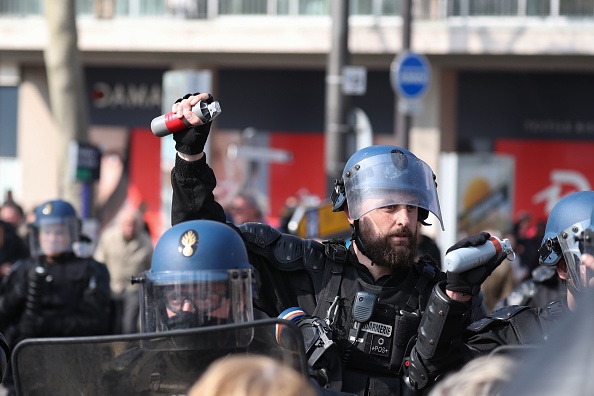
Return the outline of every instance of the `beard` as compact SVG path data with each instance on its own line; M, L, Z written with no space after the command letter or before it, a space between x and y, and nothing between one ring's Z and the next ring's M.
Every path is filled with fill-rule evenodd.
M412 264L416 254L416 245L417 232L412 230L407 227L402 227L396 230L389 231L389 234L377 234L370 220L366 218L361 218L359 228L360 239L366 251L366 256L372 261L373 265L395 269L406 269ZM396 235L409 237L407 241L397 242L393 241L391 237Z

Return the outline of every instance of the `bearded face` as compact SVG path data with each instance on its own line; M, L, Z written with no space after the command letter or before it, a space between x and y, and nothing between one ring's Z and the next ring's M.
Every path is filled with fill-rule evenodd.
M413 231L408 227L404 226L396 229L391 229L387 231L381 231L374 227L374 223L368 217L362 217L359 222L359 230L360 238L366 250L366 256L371 259L374 265L395 269L406 269L413 262L416 255L416 245L417 233L416 226ZM395 237L407 237L407 240L396 240Z

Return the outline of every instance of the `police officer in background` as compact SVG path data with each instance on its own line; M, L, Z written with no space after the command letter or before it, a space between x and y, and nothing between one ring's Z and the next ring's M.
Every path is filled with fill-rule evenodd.
M250 260L257 272L258 292L253 304L272 318L290 307L298 306L314 317L321 317L332 329L332 341L339 346L342 369L339 379L334 375L327 387L364 395L400 395L408 390L402 383L401 364L422 317L435 283L446 280L445 276L429 256L414 262L418 221L425 225L430 211L441 222L441 215L433 173L429 166L408 151L394 146L372 146L356 152L346 164L342 178L337 180L332 199L334 212L344 211L352 227L352 243L348 249L341 241L319 242L281 233L265 224L247 223L238 227L250 255ZM212 196L216 180L203 152L211 124L203 124L190 109L200 100L212 102L212 95L202 93L185 96L173 105L172 110L179 118L184 117L193 127L175 134L177 157L171 176L173 189L172 220L173 224L193 219L209 219L225 222L225 212ZM447 278L448 298L460 299L468 323L473 312L477 318L485 314L479 295L464 295L459 290L476 289L489 273L484 268L494 269L506 256L498 255L475 276ZM462 242L460 246L485 243L486 238L482 235Z
M51 200L40 205L35 212L35 221L32 228L31 257L17 262L8 277L4 278L0 286L0 330L6 337L11 348L23 339L35 337L58 337L99 335L108 334L110 327L110 298L109 273L106 266L90 258L79 258L73 252L73 244L79 240L80 222L72 205L64 200ZM13 393L10 373L4 385Z
M544 307L534 308L523 306L507 306L494 311L487 317L473 323L464 330L459 321L460 303L450 301L440 293L433 296L428 305L429 307L419 327L418 340L407 363L411 387L417 390L426 390L436 377L459 367L476 356L489 353L501 346L516 345L539 344L547 340L559 323L564 320L568 313L576 310L587 291L593 284L594 266L591 261L584 261L584 232L594 226L591 222L594 205L594 191L584 191L570 194L559 200L552 210L547 221L545 232L539 251L539 264L554 269L566 288L566 298L551 303Z

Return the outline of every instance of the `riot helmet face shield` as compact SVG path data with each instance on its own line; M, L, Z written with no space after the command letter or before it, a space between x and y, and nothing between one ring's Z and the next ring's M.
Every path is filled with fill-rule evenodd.
M30 237L30 248L32 257L47 256L54 257L66 253L70 253L74 251L73 246L79 240L80 222L73 207L67 202L60 200L46 202L37 208L35 214L35 220L31 228Z
M591 217L594 206L594 191L582 191L570 194L564 197L556 203L548 217L544 236L539 249L539 264L547 266L557 266L563 257L567 268L567 275L568 287L577 292L584 292L593 274L582 262L580 258L583 251L583 233L591 225Z
M590 226L590 220L586 220L575 224L559 233L556 237L556 241L561 251L567 267L567 280L572 288L579 292L585 292L589 282L593 278L594 272L587 267L580 259L583 248L581 242L581 238L583 231Z
M141 296L141 331L146 332L156 332L226 324L248 322L253 320L252 298L253 278L246 247L239 233L224 223L207 220L193 220L180 223L167 230L159 239L153 253L151 268L139 277Z
M252 278L251 269L233 269L225 271L199 271L191 273L179 273L153 277L147 274L141 288L141 300L144 308L141 314L142 332L156 332L233 323L240 323L253 321L252 302Z
M355 220L359 220L363 216L373 210L384 207L396 205L409 205L424 209L434 214L438 219L443 230L443 223L435 184L431 168L424 162L405 150L395 149L378 155L369 156L358 162L345 171L343 177L344 189L350 217Z

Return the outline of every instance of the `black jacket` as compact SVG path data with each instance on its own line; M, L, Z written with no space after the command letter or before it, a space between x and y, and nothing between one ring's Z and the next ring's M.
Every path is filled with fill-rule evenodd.
M9 276L0 283L0 330L7 338L12 348L21 339L32 337L56 337L98 335L108 334L110 327L110 298L109 273L106 266L90 258L79 258L72 254L66 254L56 263L49 264L42 258L38 259L30 258L16 262ZM40 264L45 269L45 273L37 277L35 270Z

